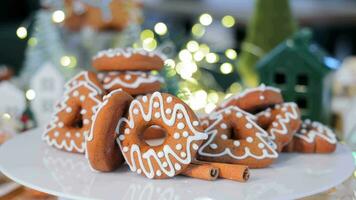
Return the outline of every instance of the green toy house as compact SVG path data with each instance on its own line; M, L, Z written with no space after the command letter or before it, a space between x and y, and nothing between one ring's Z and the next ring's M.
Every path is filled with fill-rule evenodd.
M261 82L270 85L280 88L284 97L285 101L293 101L297 103L301 110L303 119L307 118L329 124L331 115L331 88L332 82L331 77L332 73L331 72L339 66L339 62L336 60L330 57L321 49L316 45L310 42L312 34L308 29L304 29L297 33L290 39L288 39L279 45L263 58L261 60L257 65L258 70Z

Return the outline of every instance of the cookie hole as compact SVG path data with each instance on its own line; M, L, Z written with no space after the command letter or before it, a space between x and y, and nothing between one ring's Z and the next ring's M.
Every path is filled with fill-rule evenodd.
M82 114L78 113L76 117L75 118L75 119L71 125L72 127L77 128L82 128L83 126L83 118Z
M145 142L147 144L152 147L159 146L163 144L165 142L167 135L166 131L162 127L155 125L153 125L145 129L142 135L143 139Z

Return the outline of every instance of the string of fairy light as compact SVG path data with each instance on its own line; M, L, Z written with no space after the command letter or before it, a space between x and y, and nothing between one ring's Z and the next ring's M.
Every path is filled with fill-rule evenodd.
M178 96L182 98L187 104L191 106L193 110L208 113L213 110L220 101L241 90L241 85L235 81L225 92L204 88L199 83L199 74L201 74L201 69L208 65L212 65L214 70L224 75L232 74L235 68L234 63L238 56L236 50L230 48L225 50L222 55L212 51L208 44L198 42L205 35L207 27L217 20L207 13L203 13L198 17L196 23L190 28L191 36L186 42L182 49L177 52L177 56L166 60L165 63L170 70L169 76L179 76L179 89ZM150 29L145 29L140 32L140 41L135 42L133 45L134 48L142 48L148 51L155 51L160 46L158 37L166 37L169 33L169 29L165 22L158 22ZM63 55L58 62L62 67L73 68L77 66L77 58L72 55ZM228 29L234 27L236 23L235 17L227 15L220 18L220 23L223 27ZM61 10L56 10L52 12L52 22L56 24L62 23L65 19L65 13ZM29 36L26 26L19 26L16 32L18 38L25 39ZM31 101L36 97L35 91L28 89L25 94L27 99ZM38 42L36 37L30 37L28 40L28 46L35 46Z
M220 101L241 90L241 85L236 82L231 85L226 92L218 91L210 89L204 89L202 85L199 84L199 78L200 70L208 65L213 65L214 67L219 69L219 73L226 75L233 73L235 68L234 65L238 55L236 50L230 48L225 50L222 56L212 51L208 44L198 42L206 32L206 28L212 24L215 19L209 13L204 13L199 16L197 22L190 28L191 36L183 46L183 48L178 51L176 57L168 59L165 62L166 66L172 69L171 76L177 75L181 78L179 82L179 91L178 96L184 100L193 110L208 113L212 111ZM169 34L169 30L167 26L164 22L159 22L154 25L153 29L146 29L141 32L140 37L140 41L133 45L134 48L142 48L148 51L155 51L159 46L158 41L163 37ZM226 15L220 19L221 25L226 28L232 28L235 26L236 22L234 17L230 15ZM226 59L222 59L223 55Z

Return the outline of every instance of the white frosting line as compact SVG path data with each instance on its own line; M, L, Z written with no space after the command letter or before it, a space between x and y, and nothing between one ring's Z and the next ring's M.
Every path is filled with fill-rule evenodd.
M297 111L298 107L297 104L293 103L286 103L282 104L284 108L290 108L291 112L287 111L290 109L287 109L284 113L283 117L277 117L277 120L278 122L276 127L271 128L269 132L271 136L271 139L276 139L276 135L279 134L284 135L288 134L289 130L288 132L287 124L293 119L293 120L297 120L300 116L299 117L299 112ZM279 124L280 126L279 128L278 126Z
M118 76L112 79L107 83L102 84L104 85L104 89L108 90L109 89L116 85L120 85L121 87L128 88L138 88L140 85L149 83L158 82L156 81L163 83L164 81L164 80L161 76L157 76L148 74L146 77L141 76L137 76L136 80L134 82L128 83L124 78L124 80L122 79ZM128 72L124 72L127 74L135 74L137 73Z
M100 51L92 58L93 60L98 58L105 57L112 57L119 56L130 57L134 54L140 54L144 56L147 56L152 57L157 56L163 60L167 59L166 58L166 56L160 52L156 51L154 52L150 52L143 49L124 48L117 48L113 49L111 48L109 49Z

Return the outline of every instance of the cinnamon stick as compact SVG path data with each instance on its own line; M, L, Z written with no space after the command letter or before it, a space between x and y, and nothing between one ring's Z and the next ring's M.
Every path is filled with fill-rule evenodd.
M248 166L235 164L219 163L215 162L195 161L194 162L195 164L210 165L213 167L218 168L220 173L219 174L219 178L229 179L232 180L241 182L245 182L249 179L250 175L249 169Z
M180 174L187 176L200 179L207 180L211 181L216 180L219 175L219 169L210 165L211 164L189 164L185 171L184 171Z

